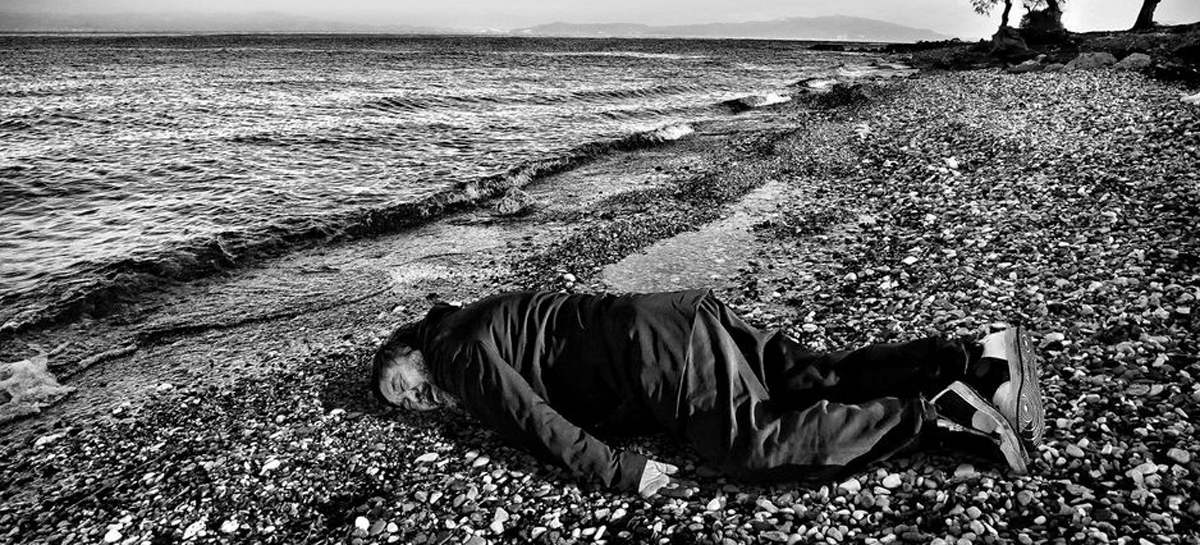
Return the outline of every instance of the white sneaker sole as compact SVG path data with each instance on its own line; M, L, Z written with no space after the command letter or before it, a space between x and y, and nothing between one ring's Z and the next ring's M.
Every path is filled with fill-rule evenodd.
M1023 443L1013 428L1008 419L993 406L982 398L974 389L960 381L956 381L932 399L932 403L936 404L938 400L949 392L953 392L979 412L983 413L989 419L995 422L995 427L990 430L971 429L958 425L958 429L987 437L997 443L1007 463L1015 474L1024 474L1028 473L1027 464L1028 456Z
M1016 389L1013 397L1016 401L1013 424L1019 431L1020 437L1033 447L1041 446L1044 436L1044 407L1040 384L1040 363L1028 333L1023 327L1017 327L1012 332L1011 339L1006 339L1011 345L1011 353L1016 355L1016 361L1009 357L1010 376L1013 380L1011 387Z

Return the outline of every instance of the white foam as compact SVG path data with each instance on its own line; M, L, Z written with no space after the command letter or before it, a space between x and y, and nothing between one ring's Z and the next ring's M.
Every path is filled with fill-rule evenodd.
M672 141L680 139L695 133L695 129L690 124L677 124L659 128L651 132L649 136L655 139L665 141Z
M769 93L761 96L762 101L758 103L756 107L760 107L783 103L789 102L793 99L788 95L773 93Z
M810 79L804 81L804 85L809 89L820 91L826 91L830 89L835 85L839 83L839 81L835 79L810 78Z
M0 405L0 422L5 422L20 417L38 413L61 398L74 391L74 388L62 386L48 370L48 360L43 354L29 359L11 363L0 363L0 392L4 392Z

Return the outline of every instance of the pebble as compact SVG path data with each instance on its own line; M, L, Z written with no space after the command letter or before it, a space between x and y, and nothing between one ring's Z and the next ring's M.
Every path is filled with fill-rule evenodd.
M1046 334L1043 338L1043 342L1046 344L1059 343L1063 342L1066 338L1064 334L1060 332L1053 332Z
M103 538L106 543L115 543L121 540L123 536L122 536L121 532L114 528L109 530L104 536Z
M59 433L55 434L51 434L40 437L36 440L34 445L36 449L54 442L66 435L65 433Z
M852 494L855 494L861 491L862 487L861 483L855 478L852 478L842 483L838 487Z
M369 520L365 516L356 517L354 524L356 529L366 532L369 530L370 524Z
M219 530L223 533L229 534L233 533L237 531L239 527L239 523L234 520L230 519L223 522Z
M1158 472L1158 467L1155 463L1147 461L1135 467L1134 470L1143 475L1150 475L1154 474Z
M718 496L714 498L707 503L706 508L707 511L717 511L723 508L724 502L723 497Z
M199 535L204 529L206 525L206 520L203 518L194 522L184 529L183 540L187 541L192 539Z
M778 530L768 530L770 531L765 531L760 534L761 537L769 541L780 543L785 543L789 540L788 534Z
M1066 447L1065 452L1070 456L1076 458L1083 458L1085 455L1085 451L1075 444L1071 444Z
M493 519L489 527L493 532L499 534L504 532L504 525L510 518L509 513L503 508L497 508L493 516Z
M972 464L962 464L957 466L954 472L954 477L958 479L965 479L972 478L978 475L978 473Z
M886 475L882 481L881 485L888 489L895 489L900 487L903 483L902 477L899 474L893 473Z
M415 463L429 463L437 460L439 456L437 452L430 452L420 456L415 459Z
M1191 461L1191 455L1188 451L1178 448L1172 448L1167 452L1167 457L1178 464L1185 465Z

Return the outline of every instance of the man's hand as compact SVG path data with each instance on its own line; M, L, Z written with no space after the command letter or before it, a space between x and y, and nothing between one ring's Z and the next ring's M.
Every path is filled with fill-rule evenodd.
M646 499L660 493L664 496L670 497L685 498L692 496L696 492L695 485L670 477L678 472L678 467L670 464L649 460L645 466L639 484L638 493Z

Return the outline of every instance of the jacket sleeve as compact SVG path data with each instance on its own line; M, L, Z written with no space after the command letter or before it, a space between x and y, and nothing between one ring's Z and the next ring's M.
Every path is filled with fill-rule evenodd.
M647 458L638 454L616 451L566 419L537 394L520 374L499 356L495 348L483 343L476 343L463 352L461 402L468 411L496 431L506 442L544 456L581 476L600 479L607 487L636 492Z

